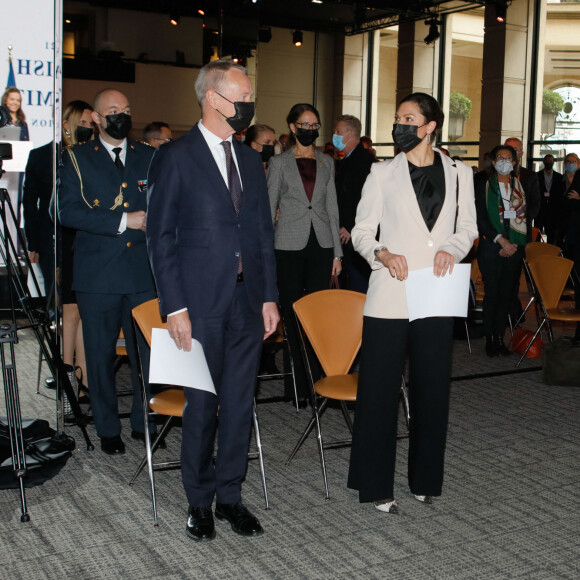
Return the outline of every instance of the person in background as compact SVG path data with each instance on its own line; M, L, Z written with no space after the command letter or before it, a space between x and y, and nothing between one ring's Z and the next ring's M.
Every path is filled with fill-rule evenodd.
M555 159L553 155L548 154L543 157L543 169L537 172L540 191L540 209L534 221L534 225L539 228L541 232L546 234L548 243L554 244L559 236L557 235L558 219L562 211L562 204L564 200L563 181L563 175L553 169Z
M170 142L172 141L172 131L168 124L164 122L156 121L148 124L143 131L143 139L145 143L155 148Z
M490 152L485 152L483 156L483 168L481 171L477 171L474 176L474 184L481 180L485 183L489 178L492 172L492 161L490 156Z
M284 133L280 135L279 139L279 143L282 149L282 152L286 151L290 146L290 135L285 133Z
M234 132L233 139L240 143L244 143L245 141L245 139L246 129L244 129L235 133Z
M135 334L132 322L131 309L157 296L147 253L145 235L147 172L155 150L149 146L126 139L132 125L130 104L126 96L116 89L105 89L96 95L92 119L99 131L98 141L68 148L63 154L58 195L59 218L63 225L77 230L74 246L74 275L72 283L82 320L93 416L103 452L110 455L124 454L126 446L122 440L115 383L114 363L119 332L123 328L131 369L133 396L131 415L131 438L145 441L141 389L138 375L137 338L143 370L149 368L149 348L141 333Z
M475 190L478 228L480 237L477 256L480 269L482 274L485 293L483 304L483 329L486 336L486 353L489 357L510 355L511 353L504 343L504 335L515 287L519 281L529 231L527 211L526 194L517 176L517 151L509 145L499 145L492 150L492 172L487 182L477 181Z
M367 150L376 158L377 154L376 155L376 150L374 149L372 139L368 136L362 136L360 140L363 147Z
M573 271L575 283L574 287L575 295L575 307L580 310L580 174L578 171L579 160L576 154L572 153L565 156L565 172L564 183L566 187L571 177L571 184L567 189L562 207L563 214L565 215L565 224L563 246L565 256L574 261ZM577 323L574 340L580 340L580 323Z
M357 207L361 197L362 189L373 164L376 160L370 151L364 148L360 140L361 124L359 119L351 115L340 115L335 121L333 139L333 145L344 157L336 162L336 172L335 179L337 198L339 211L340 237L344 252L343 269L341 273L342 287L359 292L366 293L371 270L368 264L359 254L354 251L351 238L351 232L355 222Z
M299 346L299 334L292 308L293 303L306 294L329 288L331 276L339 274L342 268L342 247L339 234L339 220L334 177L334 161L314 147L321 126L319 112L311 104L299 103L292 107L287 117L288 126L291 132L292 147L282 154L272 158L268 166L267 179L272 222L275 226L275 239L279 300L293 356L298 394L301 404L305 406L309 394L308 381ZM291 380L285 383L285 396L289 401L293 395Z
M323 148L323 153L335 160L339 158L340 153L335 147L332 142L326 142Z
M274 129L267 125L263 124L254 124L248 128L245 134L245 139L244 143L260 153L265 168L270 159L275 153L275 148L276 138Z
M402 151L392 161L373 164L362 193L352 234L354 247L367 261L373 270L365 303L358 389L348 483L349 488L358 490L360 502L374 502L376 509L390 514L398 510L394 495L395 464L401 379L407 354L409 358L410 406L408 481L411 492L420 503L432 503L432 497L441 495L447 430L453 339L453 318L435 316L409 321L405 284L409 271L429 268L436 277L450 275L455 265L467 255L477 235L472 172L465 164L453 161L433 147L436 132L441 129L444 115L437 101L425 93L414 93L403 99L396 113L392 139ZM375 239L380 225L380 238Z

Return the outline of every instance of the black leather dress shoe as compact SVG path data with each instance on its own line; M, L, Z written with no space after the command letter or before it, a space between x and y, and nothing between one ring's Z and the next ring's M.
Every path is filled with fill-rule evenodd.
M116 455L125 453L125 446L119 434L118 436L112 437L101 437L101 447L102 451L110 455Z
M186 534L195 541L210 541L214 539L216 535L211 507L198 507L190 506L189 511L189 515L186 527Z
M131 438L142 442L145 444L145 436L143 432L140 432L133 430L131 432ZM166 449L166 444L165 439L162 439L159 443L157 447L158 448L162 449ZM155 441L156 434L151 434L151 442Z
M44 384L45 388L51 389L52 390L56 389L56 382L54 378L50 377L50 378L45 379Z
M257 536L263 534L263 528L258 520L242 503L232 504L228 504L216 503L215 516L221 520L227 520L231 525L233 531L241 535L248 536Z

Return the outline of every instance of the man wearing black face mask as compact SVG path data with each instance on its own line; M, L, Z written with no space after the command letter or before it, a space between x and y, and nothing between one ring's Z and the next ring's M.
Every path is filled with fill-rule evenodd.
M151 147L126 139L132 123L127 97L117 90L105 89L96 96L92 118L99 131L98 139L67 149L63 155L58 194L59 216L63 225L77 230L74 251L73 286L82 320L93 416L103 452L113 455L125 453L125 446L121 438L121 424L118 417L114 367L117 339L122 326L131 365L134 394L131 416L132 438L144 440L143 418L137 367L135 337L131 320L131 309L157 295L147 255L145 233L147 170L154 151ZM144 369L148 369L148 347L140 334L138 338Z
M248 127L254 115L253 93L246 69L229 61L213 61L200 70L194 87L203 113L201 121L180 140L159 149L154 156L149 172L150 196L147 223L148 250L159 293L161 313L166 315L169 333L179 349L192 350L192 337L202 344L217 395L195 389L184 389L187 401L183 414L182 477L189 505L186 533L194 541L210 541L216 536L211 503L216 500L215 517L228 521L235 533L247 536L262 535L261 524L242 503L241 486L245 476L253 410L253 399L262 340L274 332L278 323L277 296L273 238L265 176L260 155L251 148L232 140L232 135ZM213 459L216 430L219 421L218 446L215 463Z
M554 161L553 155L547 154L543 160L544 168L537 173L540 191L540 210L534 221L534 225L544 232L547 236L548 243L555 244L557 238L556 231L558 227L558 219L561 218L561 210L564 197L563 176L553 169Z

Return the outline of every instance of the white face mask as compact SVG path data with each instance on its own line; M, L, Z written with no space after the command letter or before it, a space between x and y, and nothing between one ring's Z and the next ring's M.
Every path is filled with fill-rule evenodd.
M508 175L513 170L513 166L512 162L504 159L500 160L495 163L495 168L497 172L498 173L502 175Z

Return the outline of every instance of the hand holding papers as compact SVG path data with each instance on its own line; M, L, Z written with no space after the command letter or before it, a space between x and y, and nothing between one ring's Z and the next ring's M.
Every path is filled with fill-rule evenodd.
M409 321L430 317L467 317L470 273L471 268L470 264L456 264L451 275L440 277L435 276L432 267L408 272L408 277L405 281Z
M178 349L166 329L152 328L152 334L149 379L150 383L174 385L178 385L189 388L195 388L216 394L213 383L201 344L194 339L192 343L192 349L188 352Z

